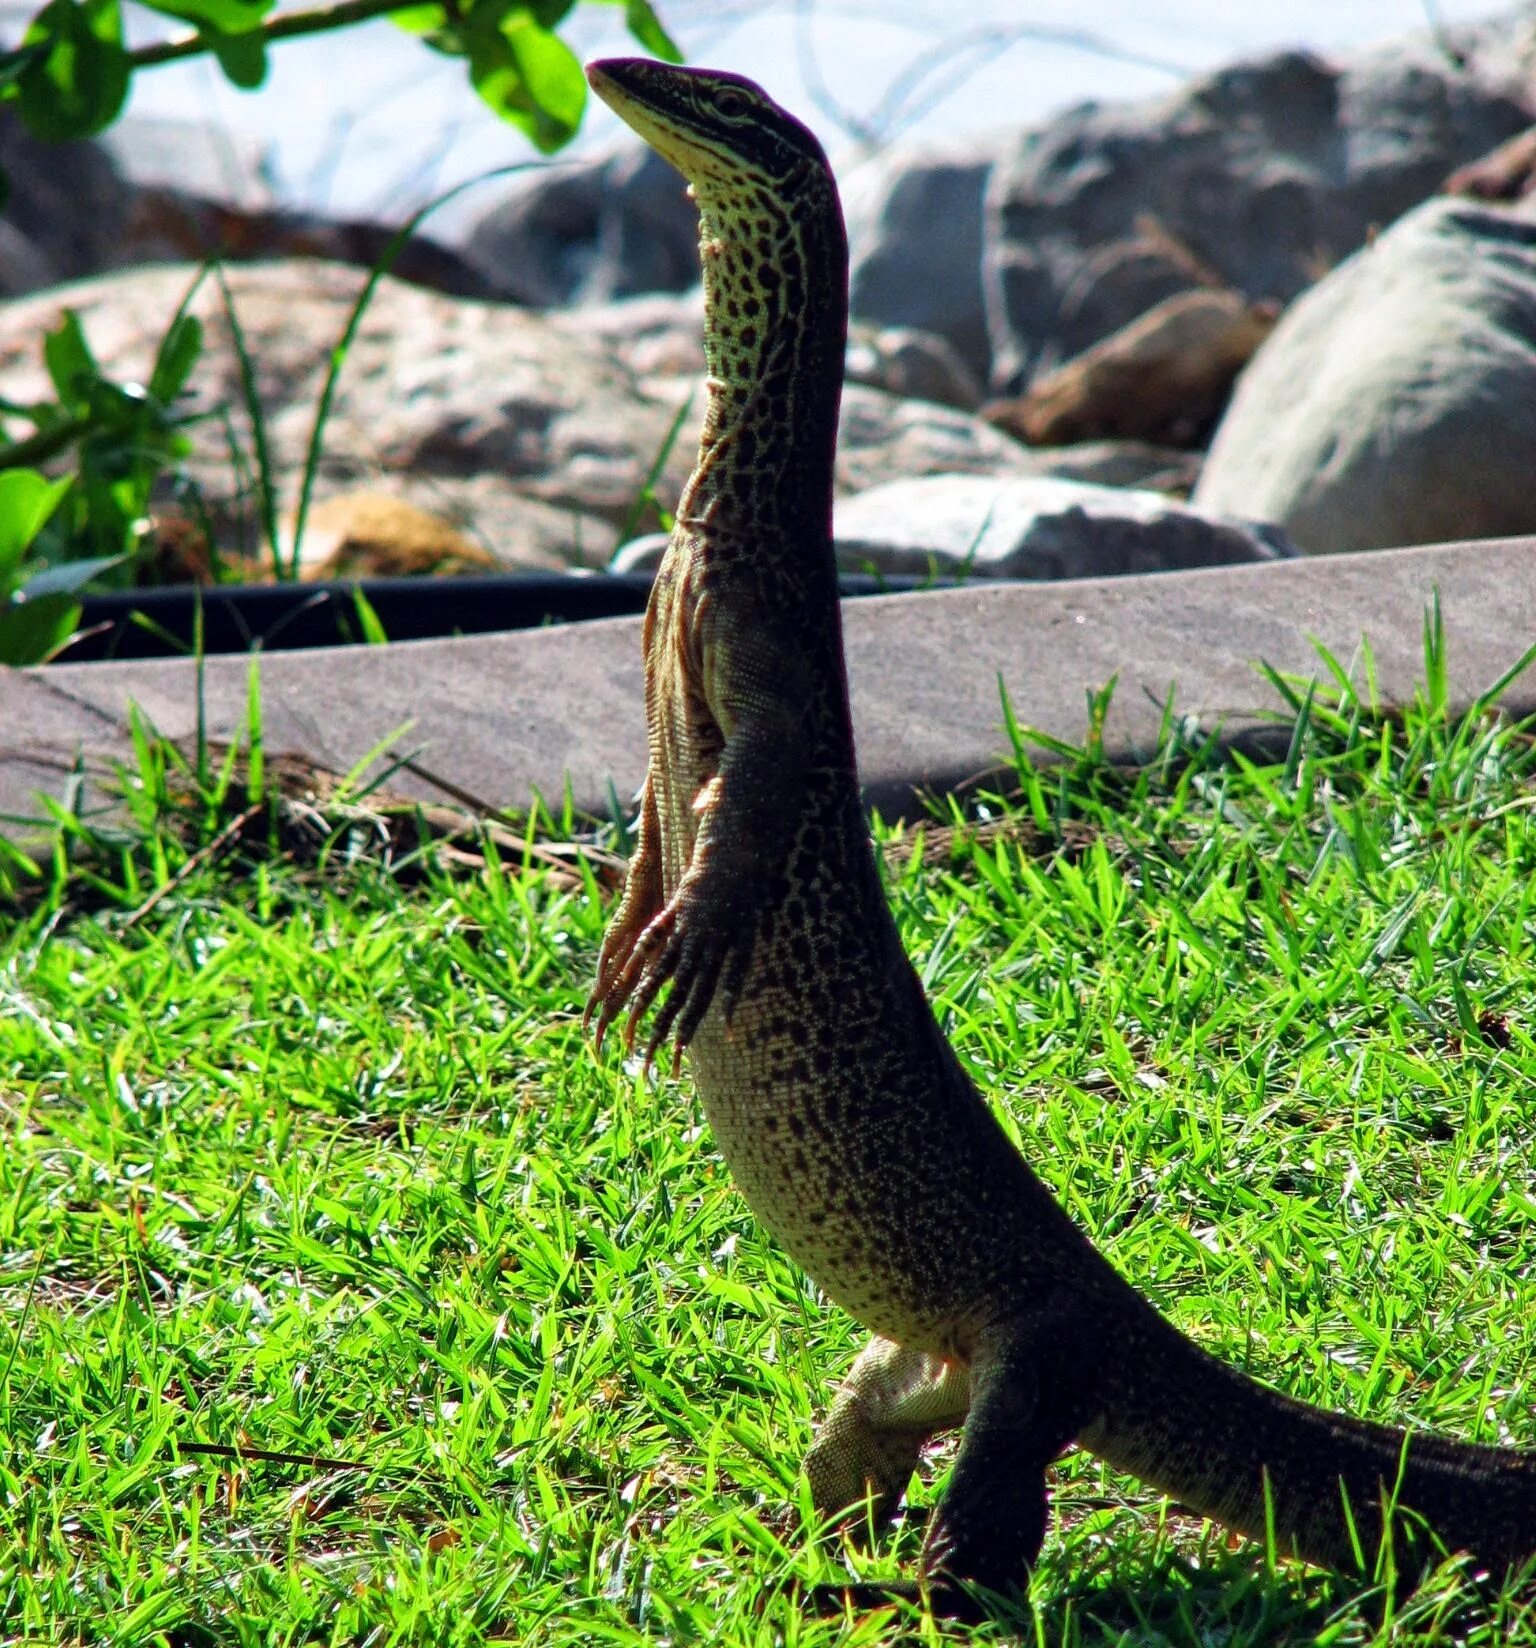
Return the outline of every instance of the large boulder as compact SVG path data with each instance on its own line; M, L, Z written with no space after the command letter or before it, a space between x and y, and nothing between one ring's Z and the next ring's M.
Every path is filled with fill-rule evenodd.
M1046 580L1141 573L1285 558L1293 553L1277 534L1216 517L1155 493L1106 487L1049 477L1003 478L948 475L896 481L837 504L834 527L840 565L847 571L874 569L885 573Z
M537 308L606 301L646 292L683 290L698 282L698 219L681 176L649 148L629 146L593 160L559 162L511 180L503 197L476 221L463 248L466 256L500 295Z
M897 479L835 504L834 545L840 571L897 577L976 578L1044 580L1122 575L1288 558L1295 551L1274 531L1214 517L1155 493L1100 486L1042 476L937 475ZM617 555L613 569L629 573L654 572L666 548L667 538L653 534L628 543Z
M460 528L510 566L605 565L620 534L656 520L644 492L652 473L657 498L675 501L694 461L705 396L700 376L638 375L587 310L542 315L509 305L448 297L387 278L380 282L347 355L326 429L315 497L362 491L398 497ZM327 366L365 277L343 265L308 260L228 267L226 273L250 359L283 508L293 503ZM161 335L197 272L185 265L121 272L0 305L0 382L17 402L51 398L40 342L65 308L74 309L103 368L118 378L146 378ZM856 492L904 475L1028 473L1032 462L1025 448L978 419L947 407L850 384L845 395L837 477L840 492ZM193 306L206 328L204 352L193 374L188 411L215 413L188 426L194 449L186 467L221 536L233 549L253 546L258 527L250 491L230 461L225 419L248 458L255 446L244 410L239 364L216 285L204 280Z
M854 319L880 326L911 327L946 338L983 383L989 376L990 350L982 296L982 206L987 177L1007 142L1002 136L938 146L928 142L893 144L872 158L838 167L850 241L850 308Z
M123 238L132 192L108 153L96 142L47 143L29 134L12 105L0 105L0 171L10 182L0 226L0 298L18 295L92 272L110 262Z
M1536 531L1536 212L1530 204L1514 211L1441 198L1416 209L1294 304L1241 379L1193 497L1202 507L1257 516L1278 524L1305 550L1322 553Z
M1235 379L1276 321L1274 305L1248 303L1236 292L1203 288L1174 295L1056 370L1039 378L1018 399L993 402L982 411L987 420L1034 445L1056 445L1102 439L1131 439L1187 448L1204 443L1227 401Z
M675 405L645 390L604 344L559 321L506 305L453 299L387 278L381 281L347 356L325 435L316 496L361 490L395 494L464 528L509 565L604 564L616 541L616 527L636 509L651 464L667 439ZM351 267L308 260L228 267L226 274L251 359L282 506L293 504L325 371L366 276ZM160 337L197 272L192 266L169 266L105 276L0 305L0 381L15 401L50 398L40 342L65 308L74 309L103 367L118 378L146 378ZM189 410L210 413L187 429L195 447L187 468L224 538L237 548L254 544L257 526L248 488L232 466L224 433L224 413L248 457L253 451L236 356L217 286L204 280L193 306L206 328L204 351L191 377ZM680 451L663 486L675 485L688 463Z
M1517 56L1512 28L1467 34L1461 65L1427 41L1400 43L1337 65L1296 50L1222 69L1154 102L1115 106L1083 105L1024 137L994 168L988 186L984 267L996 389L1013 392L1177 292L1208 284L1230 285L1252 300L1289 300L1368 237L1432 193L1451 168L1481 155L1531 122L1530 87Z

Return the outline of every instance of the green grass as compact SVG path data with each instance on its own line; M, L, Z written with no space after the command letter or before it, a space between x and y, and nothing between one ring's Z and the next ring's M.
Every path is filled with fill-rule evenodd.
M76 829L36 878L8 856L0 968L0 1640L44 1643L875 1643L899 1634L891 1613L819 1621L800 1610L792 1586L911 1565L932 1480L896 1539L870 1555L809 1535L797 1459L860 1335L763 1235L730 1187L689 1088L593 1055L578 1022L605 911L595 871L559 872L502 838L475 863L391 846L355 811L328 833L278 799L272 771L210 762L183 776L146 734L137 833ZM1160 757L1130 775L1083 755L1047 769L1020 757L1018 799L986 806L986 831L891 852L890 892L906 941L965 1061L1076 1219L1186 1333L1306 1400L1489 1440L1536 1441L1536 783L1532 739L1485 713L1449 722L1431 685L1406 711L1303 699L1288 753L1270 762L1225 755L1171 718ZM1054 1530L1034 1582L1031 1609L968 1636L1045 1643L1536 1642L1528 1593L1482 1596L1450 1566L1399 1607L1358 1585L1267 1560L1080 1455L1057 1471ZM945 1633L909 1609L914 1640Z

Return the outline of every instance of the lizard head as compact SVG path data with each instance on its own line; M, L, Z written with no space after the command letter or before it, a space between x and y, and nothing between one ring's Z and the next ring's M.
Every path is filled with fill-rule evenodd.
M689 182L701 208L750 199L763 188L775 196L794 191L802 178L827 176L826 154L813 134L748 78L723 71L681 67L642 58L612 58L588 64L586 74L594 92Z

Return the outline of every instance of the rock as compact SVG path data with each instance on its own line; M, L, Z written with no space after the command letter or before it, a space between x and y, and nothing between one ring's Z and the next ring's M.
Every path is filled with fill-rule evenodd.
M1493 201L1516 201L1536 191L1536 126L1503 143L1487 155L1454 171L1441 188L1443 193Z
M4 205L5 244L0 249L0 296L16 296L45 285L76 278L103 266L121 242L131 192L108 154L95 142L48 143L29 135L13 105L0 105L0 170L9 180L10 194Z
M651 149L628 146L596 160L558 162L512 180L504 196L474 223L464 247L466 257L500 295L539 308L609 300L645 292L685 290L699 281L698 219L680 176Z
M1306 551L1324 553L1536 531L1536 222L1518 213L1439 198L1422 205L1295 302L1245 373L1219 430L1194 495L1198 506L1273 520Z
M838 503L834 519L839 561L846 571L874 569L893 575L922 573L1039 580L1115 575L1288 558L1292 552L1277 535L1205 514L1155 493L1096 486L1053 478L1003 479L947 476L898 481Z
M1034 445L1053 445L1107 438L1137 439L1179 447L1198 446L1214 426L1239 372L1274 325L1277 311L1273 304L1250 304L1232 290L1197 289L1171 297L1063 366L1039 379L1017 400L995 402L982 410L983 418Z
M585 304L561 312L562 320L605 342L639 378L696 376L704 372L702 285L684 292L647 294L600 304ZM848 379L906 398L925 399L973 412L981 403L981 384L944 338L909 328L875 328L855 323L850 330L847 361Z
M278 208L266 146L251 136L229 129L214 121L153 116L130 112L115 121L98 139L123 177L135 188L165 188L250 211L266 211Z
M1250 299L1288 301L1326 269L1433 191L1452 167L1482 154L1532 121L1506 25L1462 36L1467 66L1459 69L1425 40L1380 49L1337 66L1297 51L1225 68L1155 102L1121 106L1082 105L1026 136L995 167L987 186L984 274L997 390L1013 393L1175 293L1200 285L1229 285Z
M56 282L58 275L45 250L9 221L0 217L0 297L17 296L45 287Z
M863 385L844 386L835 479L840 494L856 494L900 478L962 473L987 476L1023 475L1032 472L1030 454L1020 445L973 416L926 401L904 400Z
M1155 445L1147 442L1127 440L1100 440L1029 451L1030 473L1110 487L1146 490L1181 497L1187 496L1196 484L1205 456L1200 452Z
M674 405L646 393L598 339L514 307L451 299L385 278L366 312L341 375L326 435L316 497L360 489L388 492L455 522L504 561L603 565L673 421ZM325 370L364 278L356 269L309 261L231 266L226 274L253 362L282 505L294 498ZM0 305L0 380L16 401L52 398L41 360L41 339L65 307L74 308L104 369L120 377L146 377L160 336L197 272L181 265L106 276ZM194 447L188 471L216 521L221 548L254 554L259 536L249 497L232 469L220 417L205 417L188 428ZM224 407L245 454L254 449L243 407L238 366L215 284L205 280L193 305L207 328L204 352L192 375L190 411ZM680 480L692 456L679 454L669 475Z
M313 581L347 577L386 577L457 574L503 570L503 565L488 549L470 539L445 518L390 494L355 491L332 495L316 504L307 517L299 561L300 578ZM283 554L291 563L293 522L290 516Z
M12 193L0 225L0 297L15 296L102 272L154 262L200 261L212 255L235 261L294 256L320 257L372 268L394 235L393 227L366 221L336 220L277 206L262 175L253 146L193 122L125 118L97 142L45 143L28 135L12 108L0 107L0 171L10 178ZM489 297L492 289L458 254L423 235L412 235L392 266L396 277L457 295Z
M1001 136L945 146L917 143L893 144L871 159L838 168L850 239L850 305L853 318L878 326L912 327L947 339L970 370L984 382L989 378L991 350L982 300L982 202L988 174L1009 140Z
M390 246L397 231L391 225L365 220L334 219L283 208L239 207L164 186L146 186L134 192L120 245L108 259L106 267L128 267L150 262L185 262L217 257L228 263L306 257L373 270ZM456 252L421 234L412 234L395 254L390 271L395 278L454 296L489 298L494 295L488 282Z
M561 311L561 322L603 342L639 378L695 376L705 371L702 335L704 315L703 288L699 283L681 293L651 293L600 303L585 304Z
M895 481L835 505L834 536L839 569L846 573L874 572L882 575L1047 580L1127 574L1288 558L1293 552L1276 533L1206 515L1159 495L1039 477L1013 478L940 475ZM655 571L667 539L655 534L625 546L614 562L615 572Z
M921 399L974 412L982 402L982 383L945 338L910 327L877 328L856 323L850 327L846 368L848 381L866 384L905 398Z

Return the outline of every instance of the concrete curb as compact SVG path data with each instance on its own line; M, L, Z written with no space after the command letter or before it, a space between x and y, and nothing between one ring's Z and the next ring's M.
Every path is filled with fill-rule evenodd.
M1081 742L1086 726L1085 692L1119 676L1104 743L1110 758L1135 760L1153 749L1166 700L1231 738L1270 722L1284 705L1254 666L1261 660L1285 673L1326 679L1313 638L1359 677L1361 635L1369 638L1380 692L1402 700L1423 680L1423 615L1438 588L1444 617L1454 706L1466 707L1536 643L1536 537L1102 580L996 585L847 602L845 624L861 769L869 800L888 814L912 811L915 791L951 789L994 768L1006 754L998 682L1003 681L1018 719L1059 739ZM640 620L618 619L537 631L264 656L260 662L266 745L344 772L389 733L410 723L394 750L414 753L424 768L490 803L520 807L535 792L599 812L635 793L644 765ZM128 755L127 708L135 703L164 736L190 742L196 731L196 667L187 659L0 669L0 827L16 835L47 815L36 792L60 796L77 761L99 774ZM235 738L245 713L249 659L209 657L202 676L205 723L211 738ZM1501 699L1514 715L1536 714L1536 666L1509 684ZM443 795L425 780L400 772L390 788L436 801Z

